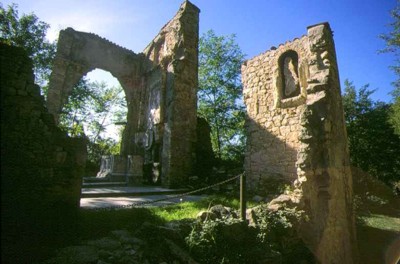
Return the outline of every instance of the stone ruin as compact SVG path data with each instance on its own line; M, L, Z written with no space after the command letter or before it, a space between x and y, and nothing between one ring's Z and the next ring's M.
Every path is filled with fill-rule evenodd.
M199 9L188 1L185 1L173 19L168 22L142 53L137 54L96 35L91 33L78 32L71 28L61 31L58 42L57 52L50 80L47 104L50 113L54 115L56 121L74 86L79 80L89 72L97 68L110 72L119 82L125 92L128 109L126 126L123 135L120 153L126 160L129 154L137 164L132 165L142 171L147 171L154 176L160 175L162 184L166 186L180 186L186 183L194 167L196 136L198 51ZM140 183L141 173L137 173L135 181Z
M124 164L131 161L125 172L139 178L146 167L161 174L163 185L178 186L185 182L191 173L209 161L193 162L201 144L196 135L207 130L198 129L196 116L198 52L198 23L199 9L186 0L174 18L165 25L143 53L137 54L90 33L78 32L70 28L61 31L51 79L46 110L38 88L33 82L32 64L22 50L1 45L1 94L2 120L1 124L2 150L1 168L2 182L2 225L12 227L21 214L29 223L32 203L37 202L37 218L44 209L56 217L60 211L54 210L55 206L69 212L66 208L79 209L80 187L85 159L84 142L66 137L54 124L75 83L87 73L96 68L108 71L118 79L125 92L128 105L128 115L119 160ZM337 64L332 32L328 23L308 27L307 35L281 45L245 62L242 67L243 94L248 113L245 170L248 176L249 189L262 195L276 194L287 184L295 187L289 196L290 202L307 213L309 220L300 225L300 235L321 263L354 263L357 255L352 200L352 183ZM124 171L124 166L113 167L110 159L104 168L113 171Z
M1 225L2 259L12 259L11 263L28 263L27 257L33 245L39 248L44 238L55 239L61 236L67 226L73 226L78 216L80 201L82 177L84 172L87 153L85 139L70 138L56 126L53 118L44 105L44 99L40 93L40 88L34 82L34 75L32 69L32 62L23 49L0 43L1 134Z
M243 94L248 113L247 132L247 148L245 158L245 170L248 176L248 184L250 189L264 195L282 190L285 185L295 186L289 200L308 215L309 221L302 223L300 227L300 234L305 242L313 252L320 263L354 263L357 255L353 208L352 203L352 180L340 88L339 77L332 31L328 23L323 23L308 27L307 35L274 48L245 62L242 67Z

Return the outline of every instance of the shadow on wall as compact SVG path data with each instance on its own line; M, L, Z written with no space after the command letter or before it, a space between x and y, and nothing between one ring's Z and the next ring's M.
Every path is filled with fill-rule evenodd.
M267 128L256 122L248 118L246 121L246 127L248 134L245 157L245 170L248 176L247 180L250 191L258 195L264 196L276 196L281 194L287 189L293 189L294 182L297 178L296 172L297 150L291 145L286 142L284 138L280 138L269 132ZM266 119L266 123L271 122Z
M7 263L30 263L35 256L40 256L44 248L61 242L63 235L76 226L76 221L78 214L82 179L86 158L86 139L75 139L67 137L55 124L53 117L46 109L38 86L34 84L34 77L32 69L32 63L23 49L9 46L0 43L1 74L0 78L1 96L1 223L2 259Z

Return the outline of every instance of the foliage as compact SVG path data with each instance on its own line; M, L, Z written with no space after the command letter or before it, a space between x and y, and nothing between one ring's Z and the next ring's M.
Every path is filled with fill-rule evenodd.
M155 208L150 209L154 214L166 221L170 221L183 219L190 218L195 219L199 211L203 210L207 210L211 205L220 204L224 204L235 205L231 207L239 208L239 203L238 199L229 199L219 196L210 196L197 202L186 202L185 199L187 198L182 198L181 202L167 207Z
M391 106L390 118L390 122L394 128L396 134L400 136L400 80L396 81L399 83L392 92L392 93L394 100L393 104Z
M264 263L313 263L313 256L298 236L294 225L303 219L303 213L294 209L285 208L277 211L271 211L263 207L258 207L257 214L258 223L254 226L250 226L236 218L225 218L213 220L207 220L201 223L195 224L192 231L186 238L186 242L194 258L201 263L259 263L260 259Z
M106 127L114 123L121 122L126 116L126 102L122 87L109 87L104 83L93 82L92 84L83 78L73 89L67 103L63 107L60 117L60 127L64 130L71 136L87 136L89 140L88 149L88 160L98 165L102 155L119 154L119 145L117 141L106 134Z
M373 176L388 184L399 180L400 176L400 137L394 133L394 129L389 122L390 105L380 102L375 102L369 97L374 91L369 90L368 84L362 87L357 92L355 87L350 81L345 80L345 91L343 97L343 103L349 144L351 163L355 166L359 167Z
M209 122L211 129L211 137L214 152L218 158L226 160L234 160L240 159L243 154L245 137L244 128L244 120L245 116L244 105L241 98L242 94L240 75L240 71L241 65L244 59L244 55L235 41L235 35L225 36L217 36L211 29L200 38L199 47L199 69L198 114Z
M307 219L303 211L292 208L283 207L282 209L276 211L272 211L264 209L259 210L258 215L259 220L258 227L259 229L258 238L260 242L266 244L271 252L269 258L273 260L271 263L293 263L300 262L301 258L306 263L312 263L314 262L312 253L307 249L297 233L296 226L298 223Z
M190 250L192 256L201 263L256 263L264 253L256 238L256 229L251 227L237 219L227 219L208 220L202 223L198 222L193 228L192 232L186 238L186 242Z
M33 61L35 77L38 84L43 87L49 79L52 61L55 55L56 47L56 42L52 43L46 40L46 33L49 27L47 23L40 21L36 15L32 13L27 15L23 14L20 18L17 10L18 6L17 4L10 4L6 10L0 2L0 41L12 45L24 48L29 56Z
M390 12L394 20L390 25L392 27L392 31L390 33L379 36L386 42L386 47L379 52L392 53L395 55L395 65L391 66L392 69L397 76L397 80L393 82L394 89L392 92L392 94L394 101L391 107L390 120L391 124L394 126L396 134L400 135L400 73L400 37L400 8L399 1L397 1L398 5Z

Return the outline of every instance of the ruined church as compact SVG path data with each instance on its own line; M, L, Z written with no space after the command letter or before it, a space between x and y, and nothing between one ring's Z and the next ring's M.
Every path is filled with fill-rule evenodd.
M140 183L143 177L142 165L150 165L152 173L159 174L163 185L170 187L182 186L186 183L194 165L194 158L196 138L197 110L197 85L199 18L199 9L187 0L181 6L175 17L162 28L159 33L141 53L134 53L92 33L78 32L71 28L64 29L60 33L56 55L50 79L47 106L50 112L57 120L61 110L76 83L89 72L97 68L110 72L120 83L125 93L128 108L127 121L123 134L121 149L122 160L126 162L129 154L131 163L126 173L132 172L130 182Z
M41 203L39 208L50 208L56 203L65 211L65 203L71 208L78 208L83 166L86 154L81 142L66 137L56 126L60 112L75 84L89 72L97 68L110 72L120 83L125 93L128 107L127 122L122 139L121 158L132 161L127 171L133 182L142 178L144 166L151 165L152 173L159 174L162 184L169 187L184 186L194 169L196 162L197 94L198 76L199 9L187 0L180 7L177 13L141 53L134 53L92 33L78 32L71 28L60 31L56 57L51 75L46 109L40 96L39 87L34 85L31 67L22 51L4 45L0 46L2 67L1 99L2 113L2 155L7 154L7 159L2 160L2 175L9 191L4 200L4 206L12 216L16 203L27 209L33 199ZM245 62L242 66L243 97L247 110L247 143L244 166L250 191L265 194L274 192L282 186L290 185L294 191L285 198L308 215L309 220L299 227L302 238L320 263L356 263L356 241L352 203L352 182L340 90L339 74L332 31L327 22L307 27L307 34L273 48ZM14 190L22 190L18 199L6 198L15 196ZM37 177L47 184L37 184ZM12 147L23 144L25 149ZM25 217L30 220L31 214Z

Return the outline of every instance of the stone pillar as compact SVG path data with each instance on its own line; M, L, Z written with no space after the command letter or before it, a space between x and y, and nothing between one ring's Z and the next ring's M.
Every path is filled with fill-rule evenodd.
M304 209L310 217L310 221L301 226L301 233L304 240L311 248L321 263L357 263L357 246L353 206L352 177L351 173L344 116L340 90L340 84L334 44L331 30L328 24L319 24L308 28L309 48L313 56L309 63L310 75L307 91L307 104L301 115L302 132L299 137L300 145L297 164L298 170L298 179L297 183L303 192Z
M149 81L153 75L157 73L157 66L162 71L160 84L161 88L160 95L160 111L148 111L155 114L150 115L150 119L155 120L159 120L155 116L160 114L160 122L162 135L161 148L162 184L165 186L175 187L184 185L192 171L193 167L193 155L195 154L197 111L197 91L198 51L199 9L188 1L185 1L181 6L175 17L168 22L154 39L152 43L145 49L144 53L149 60L153 63L153 68L150 76L146 79Z

